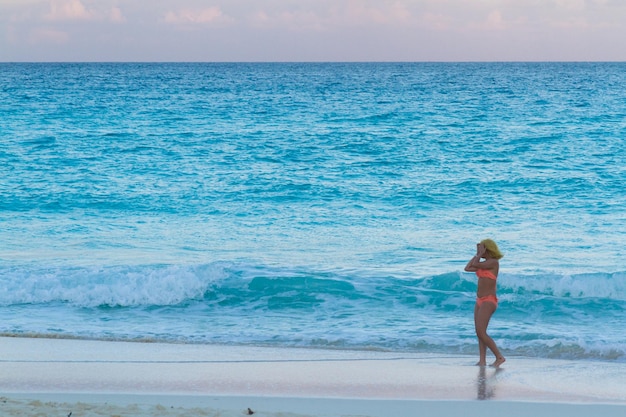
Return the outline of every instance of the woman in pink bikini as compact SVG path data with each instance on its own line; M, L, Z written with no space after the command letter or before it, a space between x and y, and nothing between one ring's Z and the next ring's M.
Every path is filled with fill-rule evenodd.
M496 358L494 362L491 366L495 367L499 367L505 360L492 338L487 333L487 327L492 316L497 308L498 302L496 295L496 281L499 270L499 261L503 256L499 250L497 245L492 239L486 239L477 244L477 254L469 261L465 267L465 271L471 272L475 272L478 278L477 297L474 313L475 328L479 343L479 348L480 358L477 365L482 366L486 366L486 359L487 347L491 350Z

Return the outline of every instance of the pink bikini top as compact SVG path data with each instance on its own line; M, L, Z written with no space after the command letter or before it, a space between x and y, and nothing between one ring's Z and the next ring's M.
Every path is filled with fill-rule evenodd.
M478 278L486 278L496 280L497 278L495 274L489 270L483 269L479 269L475 272Z

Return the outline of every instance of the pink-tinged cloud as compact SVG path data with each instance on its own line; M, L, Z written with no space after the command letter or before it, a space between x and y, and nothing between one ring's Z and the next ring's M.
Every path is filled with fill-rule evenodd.
M472 31L480 32L487 31L503 31L507 30L512 22L510 22L504 18L499 10L494 10L489 12L486 16L479 20L473 22L469 22L461 27L468 30Z
M126 21L126 19L122 13L121 9L117 7L113 7L110 12L109 17L112 22L117 23L122 23Z
M488 16L486 22L486 26L485 24L486 29L497 30L503 30L507 27L500 12L494 9Z
M94 14L88 10L86 8L81 2L80 0L50 0L50 12L44 16L46 20L56 21L69 20L86 20L94 18Z
M219 7L211 7L200 10L184 9L177 11L170 11L166 13L164 18L165 22L175 24L204 24L213 23L220 20L225 20L226 18Z

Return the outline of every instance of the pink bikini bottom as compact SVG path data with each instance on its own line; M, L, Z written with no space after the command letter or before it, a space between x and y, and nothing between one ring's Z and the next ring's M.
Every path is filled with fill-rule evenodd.
M496 296L491 294L483 297L477 297L476 302L478 307L479 307L485 302L489 302L495 304L495 305L497 309L498 304L498 300Z

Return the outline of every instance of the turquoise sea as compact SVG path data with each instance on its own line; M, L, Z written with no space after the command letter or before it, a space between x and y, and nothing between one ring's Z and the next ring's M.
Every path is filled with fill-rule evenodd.
M0 335L277 346L477 354L473 323L476 276L461 271L481 238L494 238L504 253L498 282L500 303L489 328L505 355L626 362L626 63L144 63L0 63Z

